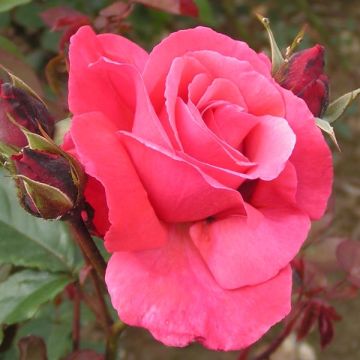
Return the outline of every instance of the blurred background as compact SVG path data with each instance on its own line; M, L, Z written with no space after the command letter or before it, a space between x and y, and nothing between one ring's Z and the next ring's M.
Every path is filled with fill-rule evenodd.
M198 25L209 26L234 38L244 40L255 50L268 52L269 47L265 30L253 14L257 12L271 19L271 26L279 45L285 50L305 23L309 26L300 48L306 48L318 43L326 46L326 70L330 79L330 98L335 99L346 92L360 87L360 0L271 0L196 0L198 15L191 8L183 11L171 6L158 9L145 4L157 5L160 1L136 1L132 4L125 1L93 0L0 0L0 62L29 84L46 99L55 118L60 121L68 116L66 101L66 55L69 36L82 24L90 23L100 32L120 33L149 50L170 32ZM335 129L341 153L333 147L335 170L334 193L329 205L329 212L322 221L316 224L304 252L306 259L315 265L329 278L340 271L336 251L339 244L346 240L360 241L360 101L356 100L342 119L335 122ZM272 360L289 359L351 360L360 359L360 299L357 292L346 297L331 299L331 303L343 319L334 323L335 336L329 346L321 351L317 330L312 331L301 346L290 337L278 352L272 356ZM197 344L184 349L166 348L155 341L143 330L131 329L124 332L120 341L119 358L132 360L143 359L155 360L166 359L239 359L239 353L220 353L207 351ZM84 308L82 319L85 325L82 335L84 345L102 351L103 337L94 324L94 320ZM67 344L62 338L70 335L65 331L67 318L72 316L65 301L57 310L63 331L54 334L53 345L59 347L53 354L55 360L64 355ZM34 320L24 324L17 336L33 333L42 335L46 326L43 314L52 312L51 308L44 306ZM11 347L0 353L0 359L17 359L16 350ZM257 345L262 348L280 331L276 328ZM360 249L357 253L357 261L360 268Z

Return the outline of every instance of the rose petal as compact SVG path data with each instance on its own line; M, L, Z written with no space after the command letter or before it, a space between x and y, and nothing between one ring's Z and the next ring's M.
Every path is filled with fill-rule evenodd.
M135 66L139 72L142 72L148 60L149 56L147 52L135 43L122 36L108 33L109 34L102 34L96 35L99 41L103 50L104 56L110 59L115 62L121 63L125 63L130 64Z
M71 39L71 43L69 51L70 64L69 85L69 106L72 113L76 115L92 111L99 111L104 113L109 119L114 121L121 128L130 129L132 122L132 115L128 110L129 97L125 91L121 91L121 97L118 92L125 88L131 91L133 87L125 75L123 86L114 90L113 83L109 79L107 71L101 72L94 72L91 68L91 64L95 63L101 58L108 58L112 61L125 62L133 66L142 68L147 58L146 52L128 40L119 36L109 34L97 36L90 27L86 26L80 29ZM119 51L120 56L115 54Z
M195 223L191 229L191 236L202 256L219 285L226 289L234 289L245 286L254 285L268 280L275 276L278 272L292 260L305 240L309 230L310 222L307 216L295 208L261 209L261 211L247 205L246 209L248 216L244 218L234 216L208 223Z
M253 67L257 71L263 75L270 78L270 71L268 65L260 58L256 52L249 48L247 44L243 42L234 40L222 34L220 34L208 28L202 27L197 27L192 29L178 31L170 35L152 50L144 70L144 79L156 110L162 105L163 99L166 75L168 74L171 64L176 57L179 57L189 52L200 50L210 50L227 56L236 58L240 60L248 61Z
M293 151L296 142L296 138L294 133L286 120L278 117L265 115L258 117L258 124L254 127L252 129L245 139L243 145L243 152L250 161L258 164L258 168L250 169L248 173L265 180L271 180L277 177L284 168L286 163Z
M108 251L137 250L156 247L162 245L166 240L166 233L161 223L154 212L146 193L126 152L116 135L117 128L106 118L100 113L87 113L73 118L72 122L71 133L78 155L87 173L97 179L104 186L109 213L110 228L105 237L105 245Z
M211 131L209 129L203 121L199 112L191 103L186 104L180 99L178 98L175 115L178 135L185 153L205 163L226 168L233 171L244 172L253 165L247 158L220 139Z
M243 99L238 99L239 104L252 114L257 115L266 115L283 116L285 112L283 99L274 80L265 76L258 72L254 71L254 67L250 63L214 52L214 51L203 50L189 53L186 57L192 57L202 64L208 74L211 74L213 79L226 79L233 83L239 90ZM227 96L223 87L223 99ZM218 93L216 99L221 98ZM170 68L169 75L172 73Z
M297 171L298 185L297 193L296 197L298 206L309 215L311 219L318 219L324 214L332 188L333 171L331 151L326 143L320 130L315 124L314 118L303 100L297 97L287 90L283 89L282 90L286 106L286 117L295 134L297 139L295 147L290 160L294 165Z
M196 105L212 81L212 79L209 74L203 73L199 73L201 74L197 74L189 84L188 89L188 98L192 103Z
M259 122L258 117L244 112L242 108L237 105L228 104L221 106L216 108L212 111L204 114L204 119L209 128L217 135L233 148L241 150L241 145L243 141L249 133Z
M106 73L108 78L119 97L118 102L128 97L127 106L130 111L133 115L132 126L132 131L134 134L156 143L163 147L170 148L172 147L168 138L150 102L141 76L137 69L131 65L112 62L106 58L100 58L96 63L92 64L92 70L102 74Z
M162 116L162 122L165 130L167 130L168 135L176 149L182 149L182 145L177 133L176 126L175 113L177 98L180 97L186 99L189 85L194 77L205 72L206 74L206 70L194 57L186 57L174 59L170 71L166 79L165 95L165 104L166 116Z
M252 285L266 281L274 276L293 259L308 234L310 223L308 216L294 207L296 186L296 174L292 165L288 165L277 179L269 182L261 181L256 184L253 195L248 198L251 205L245 205L247 212L247 218L234 216L210 222L197 223L192 226L190 233L194 242L215 278L222 287L229 289L233 289L244 286Z
M222 100L231 104L235 104L244 109L247 107L245 102L237 86L231 81L227 79L221 78L216 78L209 86L206 90L201 98L197 104L195 104L200 111L205 110L208 104L218 100Z
M130 325L146 327L155 338L170 346L185 346L193 341L198 341L208 348L216 350L233 350L246 347L258 339L273 325L287 315L290 309L291 283L291 269L287 266L272 279L256 286L230 290L224 290L216 283L189 239L186 228L170 228L169 244L159 249L139 252L119 252L114 254L109 261L106 274L106 281L113 305L117 310L122 321Z
M162 220L169 222L181 222L194 221L212 216L227 211L232 211L236 214L245 214L241 195L236 191L227 188L213 179L207 176L194 166L185 161L179 157L163 148L139 138L132 134L124 132L118 134L130 155L139 176L157 213Z
M99 181L92 177L88 177L88 179L84 193L85 199L91 206L94 210L94 215L92 221L96 231L98 235L103 237L109 229L110 225L108 215L109 217L109 212L108 207L106 201L106 197L104 188Z

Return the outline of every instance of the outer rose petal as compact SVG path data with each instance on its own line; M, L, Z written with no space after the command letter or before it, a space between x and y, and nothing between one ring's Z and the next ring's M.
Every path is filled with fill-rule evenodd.
M111 224L109 231L105 234L105 245L108 251L131 250L136 250L161 246L166 240L166 234L149 201L147 195L125 150L116 135L116 127L100 113L88 113L79 116L75 116L72 121L71 134L78 155L87 173L101 182L105 189L107 202L109 209L109 220Z
M244 286L257 284L266 281L274 276L293 259L308 234L310 223L308 215L291 205L296 187L296 173L290 164L278 178L271 182L260 181L255 189L253 197L258 209L246 204L247 218L233 216L211 222L195 223L191 228L190 234L194 242L215 278L222 287L232 289ZM256 191L258 186L261 191ZM288 185L292 183L292 189ZM253 203L252 198L249 203Z
M215 282L188 236L186 227L170 228L168 244L160 249L138 252L117 252L111 258L108 264L106 275L106 281L113 305L124 322L136 326L148 328L155 338L170 346L185 346L193 341L198 341L209 348L219 350L233 350L243 348L256 341L273 325L287 315L290 309L291 283L291 270L288 266L272 279L256 286L230 290L224 290Z
M157 213L162 220L169 222L181 222L196 221L202 219L221 213L231 211L235 214L241 215L245 214L244 206L242 198L239 192L228 188L202 173L199 169L181 158L163 148L137 137L132 134L120 131L119 136L124 144L132 160L142 182Z
M106 58L100 58L96 63L92 64L93 71L100 74L106 74L112 86L112 91L116 89L115 93L119 96L118 102L127 97L129 98L128 103L131 114L131 123L132 133L145 139L167 148L171 148L168 138L150 102L141 76L137 69L131 65L112 62ZM117 126L119 121L113 116L110 120Z
M96 232L101 236L104 236L109 229L110 225L108 217L108 207L106 202L106 198L105 191L103 187L99 181L92 177L89 177L86 186L84 193L87 202L91 205L94 210L93 224L94 224Z
M144 70L144 79L152 99L155 107L163 102L164 89L166 76L174 58L179 57L189 52L200 50L206 50L215 51L221 54L249 62L254 68L257 71L263 75L270 78L270 69L263 60L256 52L249 48L247 44L243 42L234 40L222 34L220 34L208 28L202 27L179 31L170 35L154 48L150 55L149 59Z
M286 118L296 135L297 141L290 160L297 170L298 185L296 197L298 206L309 215L311 219L319 219L323 214L326 208L329 197L331 193L333 176L332 157L330 150L320 130L315 124L314 118L303 100L295 96L288 90L282 89L286 107Z
M107 72L100 73L92 71L91 64L95 63L101 58L108 58L113 61L131 64L141 70L148 56L145 51L133 43L123 37L109 34L96 36L89 26L82 27L72 38L69 51L70 65L69 88L69 106L72 113L76 115L86 112L95 111L100 111L107 115L109 119L115 119L124 128L128 128L131 124L131 116L125 99L119 98L119 93L115 91ZM118 55L115 54L119 51Z

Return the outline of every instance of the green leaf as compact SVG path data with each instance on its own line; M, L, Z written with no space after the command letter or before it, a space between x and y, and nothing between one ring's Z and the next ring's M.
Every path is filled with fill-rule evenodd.
M23 59L23 56L20 50L19 49L13 42L2 36L0 36L0 48L16 56L17 58L22 59Z
M0 3L0 12L4 12L10 10L15 7L21 5L27 4L28 3L32 1L30 0L1 0Z
M335 145L340 152L340 150L339 145L338 145L333 127L328 122L324 120L319 118L315 118L316 122L316 124L320 129L328 134Z
M59 271L73 273L75 270L75 260L76 248L63 223L47 221L33 217L22 209L18 203L16 193L11 179L5 177L0 172L0 263L9 263L18 266L22 266L51 271Z
M70 277L66 275L43 272L39 272L31 270L23 270L12 275L5 281L0 284L0 323L11 324L17 323L32 318L41 305L53 299L71 281Z
M34 335L44 338L47 347L49 359L60 359L65 358L65 355L69 353L72 347L71 336L72 330L73 308L71 301L65 299L60 305L55 307L53 304L49 303L43 306L33 319L23 324L19 329L17 335L17 339L25 336ZM81 320L83 324L87 324L87 322L84 323L84 318L81 313Z
M360 94L360 88L345 94L334 101L329 105L323 117L323 120L329 122L327 123L331 123L338 119L345 111L350 105L355 98Z
M272 74L274 75L279 72L279 71L281 67L285 62L285 61L279 48L276 41L272 31L270 27L270 22L268 18L266 18L259 14L256 14L257 18L258 18L265 28L268 34L269 39L271 47L272 69Z

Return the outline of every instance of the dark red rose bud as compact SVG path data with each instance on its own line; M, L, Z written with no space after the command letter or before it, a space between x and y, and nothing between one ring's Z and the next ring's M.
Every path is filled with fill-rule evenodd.
M314 47L297 52L291 56L287 63L284 64L276 77L281 86L292 91L296 95L304 100L307 104L311 112L317 117L321 117L327 107L329 99L329 83L327 75L324 74L324 67L325 63L324 58L325 50L323 46L319 45L315 45Z
M33 215L47 219L57 219L62 217L75 207L78 197L78 189L74 182L71 164L68 159L59 154L50 153L40 150L35 150L25 147L20 154L14 155L11 158L14 166L15 176L19 192L20 201L25 209Z
M40 134L40 127L51 137L53 136L54 128L54 120L42 102L23 90L14 86L9 83L2 83L0 89L0 141L1 141L7 144L22 147L27 145L27 141L25 136L18 126L11 121L12 119L21 126L34 133ZM9 114L11 118L10 120L8 114Z

